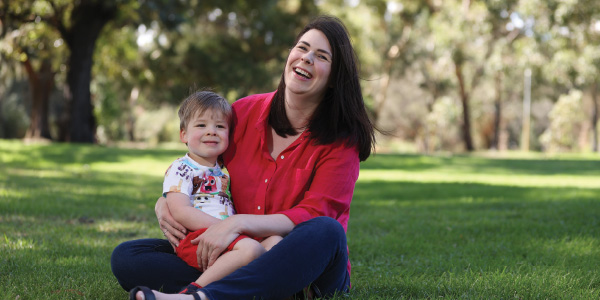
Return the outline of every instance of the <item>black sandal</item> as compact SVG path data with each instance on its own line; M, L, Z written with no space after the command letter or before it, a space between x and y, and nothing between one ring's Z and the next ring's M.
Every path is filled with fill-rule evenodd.
M130 291L129 295L129 299L132 300L136 300L136 295L138 291L141 291L143 293L145 300L156 300L156 298L154 294L150 288L143 286L136 286Z
M136 286L130 291L129 298L131 300L136 300L136 295L138 291L141 291L144 295L145 300L156 300L156 298L152 290L147 287L143 286ZM192 295L195 300L201 300L201 298L198 293L190 293L190 295Z

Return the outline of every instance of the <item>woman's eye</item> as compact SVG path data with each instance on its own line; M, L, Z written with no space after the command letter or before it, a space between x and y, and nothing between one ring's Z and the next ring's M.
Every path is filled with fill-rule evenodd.
M297 47L300 49L303 50L307 51L305 50L307 50L306 46L301 45Z

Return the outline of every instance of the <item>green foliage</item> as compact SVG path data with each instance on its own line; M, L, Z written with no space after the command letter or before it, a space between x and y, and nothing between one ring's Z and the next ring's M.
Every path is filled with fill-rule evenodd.
M140 140L147 141L154 145L160 142L179 142L179 121L176 107L167 105L163 105L160 109L146 112L141 114L138 118L135 130L135 136Z
M25 107L18 100L15 94L13 94L0 101L0 138L11 139L24 137L28 126L28 115L26 114Z
M550 113L550 125L540 138L540 140L546 149L550 151L567 151L577 147L578 134L582 125L582 120L584 115L582 103L582 92L575 90L566 95L560 97Z
M124 101L119 101L118 96L114 90L107 86L103 89L101 93L97 93L98 98L96 102L95 116L98 124L98 131L97 135L100 143L105 143L109 141L113 141L124 140L126 136L126 130L125 126L127 115L122 113L126 109Z
M450 97L444 97L440 99L436 99L431 112L427 115L426 124L426 129L428 131L424 134L429 138L428 142L431 143L428 148L435 151L446 149L452 149L453 145L458 145L457 137L459 136L458 131L459 130L456 125L459 124L460 114L459 108Z
M600 295L600 245L597 237L600 233L599 199L600 193L600 159L596 156L568 156L544 157L537 155L491 158L472 156L378 155L363 162L351 209L348 237L352 267L352 292L347 296L339 296L334 299L465 299L511 298L534 299L597 299ZM126 295L110 272L109 257L115 246L127 240L162 236L155 219L153 209L165 169L171 161L185 151L184 147L174 150L155 148L146 150L114 148L72 144L28 145L13 141L0 141L0 233L0 250L3 254L0 264L0 282L3 298L84 299L125 299Z

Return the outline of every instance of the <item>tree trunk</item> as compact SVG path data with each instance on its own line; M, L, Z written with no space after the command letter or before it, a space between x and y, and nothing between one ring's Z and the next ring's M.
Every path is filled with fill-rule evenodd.
M455 61L455 73L459 82L460 96L462 104L463 117L462 132L463 140L465 145L465 149L470 152L474 150L471 133L470 125L469 102L469 95L466 90L464 77L462 71L462 63L459 59L459 62Z
M68 61L67 84L65 95L69 111L68 123L69 131L67 141L93 143L95 139L96 122L93 112L90 89L91 73L93 62L93 55L96 41L102 29L106 23L115 17L117 10L116 4L104 3L100 1L82 1L73 11L71 15L71 25L69 29L62 28L61 33L67 44L71 53Z
M496 96L494 102L494 130L492 143L491 148L496 150L500 149L499 146L501 127L501 121L502 113L501 115L502 105L502 75L501 71L496 71L495 82Z
M129 141L134 142L135 140L135 123L136 121L135 110L137 106L137 102L139 95L139 89L137 86L132 88L129 99L129 105L128 116L126 124L127 137Z
M593 135L593 144L592 148L593 152L598 152L599 143L598 138L598 119L599 115L598 92L598 83L594 81L592 88L592 121L591 123Z
M429 60L424 60L422 65L421 71L425 79L425 85L427 89L431 94L431 101L427 101L426 105L427 111L427 115L430 115L433 111L433 107L441 92L441 85L436 82L435 79L430 76L429 68ZM424 131L425 131L423 144L426 154L434 150L433 146L430 142L430 137L432 134L429 127L428 122L425 122Z
M29 79L32 101L30 117L31 122L26 134L25 138L32 139L51 139L48 117L48 111L50 94L54 85L54 73L51 68L51 64L49 59L44 59L38 72L35 71L29 59L28 59L23 62Z

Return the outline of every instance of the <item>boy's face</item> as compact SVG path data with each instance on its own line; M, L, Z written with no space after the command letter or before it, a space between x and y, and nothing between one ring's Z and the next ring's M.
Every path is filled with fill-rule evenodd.
M215 165L218 156L224 152L228 146L229 140L229 124L225 116L221 113L209 109L202 113L197 113L188 123L185 129L180 130L180 139L183 143L187 143L190 157L200 164L211 167Z

